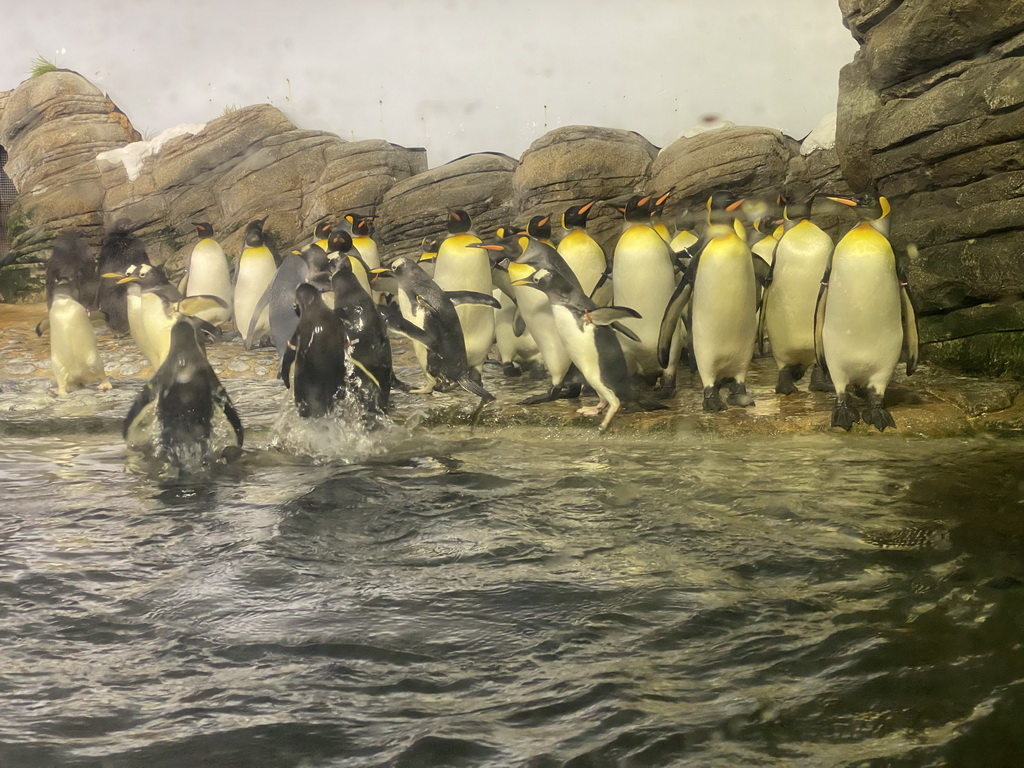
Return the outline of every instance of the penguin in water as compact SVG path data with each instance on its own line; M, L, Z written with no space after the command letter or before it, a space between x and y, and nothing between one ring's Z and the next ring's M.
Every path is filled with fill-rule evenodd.
M745 379L752 357L756 330L756 288L752 253L733 225L733 213L744 201L734 199L722 205L708 200L708 222L702 247L694 257L666 308L662 321L658 349L659 359L667 363L682 308L689 304L693 354L704 389L703 410L709 413L724 410L727 404L720 399L719 388L729 384L728 404L747 407L755 403L746 390Z
M231 272L227 257L221 246L214 237L214 228L209 222L194 222L199 238L192 251L185 275L179 289L184 296L215 296L224 303L224 307L215 307L197 312L196 316L215 325L226 323L231 318L232 295Z
M289 343L281 365L281 379L292 391L299 415L304 418L317 418L327 415L345 395L347 374L345 353L347 340L343 323L323 301L319 289L304 282L295 289L295 305L299 315L299 322Z
M429 393L436 389L444 391L457 385L481 398L475 417L484 404L495 399L473 375L466 354L465 345L455 304L474 303L497 309L497 302L488 294L466 291L444 291L411 259L400 257L392 262L390 268L374 270L379 279L393 277L396 287L391 291L397 298L400 316L392 312L387 319L389 328L422 346L426 349L424 371L428 385L413 393Z
M98 288L96 259L86 240L76 228L66 228L59 233L54 243L51 255L46 264L45 287L47 307L51 306L58 283L62 285L61 292L63 296L69 296L87 308L95 308Z
M309 283L323 292L330 291L330 258L316 243L310 243L300 250L293 250L286 256L254 308L246 338L258 339L256 324L262 314L267 314L270 340L278 353L279 363L283 358L298 323L295 308L295 290L301 283Z
M660 379L657 395L662 398L670 397L675 392L677 367L683 343L682 332L676 331L671 340L671 349L663 364L659 361L658 348L661 321L677 283L674 260L665 239L651 226L650 215L655 199L652 195L633 196L621 210L625 218L626 226L615 247L613 258L613 300L616 305L632 307L639 316L621 321L640 341L627 338L623 342L623 349L632 368L641 378Z
M351 359L358 364L353 372L358 383L352 388L370 412L382 413L388 408L394 376L391 345L387 333L387 326L378 306L353 274L351 263L348 259L338 259L336 270L331 278L331 285L334 296L334 312L344 325Z
M88 311L77 299L78 289L71 276L60 276L53 285L49 314L51 364L57 383L58 395L67 395L70 387L98 382L98 390L109 390L112 386L105 372Z
M130 224L124 220L119 220L106 235L101 246L97 270L99 274L116 273L124 274L125 270L132 265L150 264L150 260L142 243L134 234ZM105 314L109 328L119 333L129 332L127 312L126 289L123 284L113 283L104 281L100 283L97 293L97 308Z
M595 204L593 201L582 205L573 205L566 209L562 216L562 226L567 232L557 246L557 251L575 275L584 294L593 300L600 306L610 303L610 282L603 296L595 295L595 290L608 268L607 258L602 247L586 230L587 219Z
M134 401L123 423L123 435L130 449L151 453L178 469L194 470L237 452L243 444L243 427L229 396L209 363L195 327L191 321L183 318L176 321L171 330L171 347L166 359Z
M263 230L267 217L248 223L244 236L244 246L239 258L234 276L233 297L233 311L236 328L241 335L246 350L255 346L270 332L269 307L256 314L255 309L274 278L278 265L278 258L266 243Z
M492 285L491 264L487 254L476 248L482 242L471 230L470 215L463 210L450 210L448 214L448 235L440 245L435 262L433 279L442 291L467 291L491 297ZM460 304L456 308L464 338L467 358L473 377L480 381L483 365L494 342L494 313L490 305L476 304Z
M887 236L891 206L885 197L864 196L857 199L828 198L856 209L862 220L837 243L821 282L815 315L815 341L818 363L830 374L835 386L836 398L830 424L849 431L860 419L882 431L887 427L895 427L895 422L883 403L886 389L903 350L906 354L906 372L909 376L916 370L918 355L918 337L915 313L906 278L906 263L898 262ZM865 390L868 406L860 415L849 400L854 388Z
M599 397L599 405L582 407L576 412L588 416L605 415L598 430L606 431L623 403L638 402L633 389L632 379L616 332L628 338L635 338L635 334L621 323L621 319L637 317L637 313L630 308L612 306L599 307L585 295L577 282L557 273L543 268L537 269L528 264L513 263L508 266L513 285L528 286L546 293L550 302L557 329L575 365ZM664 409L664 404L640 402L647 409Z
M767 337L778 369L776 393L790 395L797 391L796 382L800 380L808 368L812 368L811 389L826 389L819 368L814 368L816 359L814 315L821 282L833 250L832 238L807 218L810 208L809 203L787 204L783 212L783 231L774 248L774 257L768 273L761 308L761 327L757 338Z
M536 404L562 398L579 397L581 385L578 381L578 372L573 369L572 359L557 329L548 295L531 286L512 284L513 294L525 327L533 336L550 377L551 387L547 393L524 398L520 404ZM479 244L474 247L490 251L495 262L505 259L558 273L571 283L579 284L572 271L555 249L524 233L512 231L495 244Z

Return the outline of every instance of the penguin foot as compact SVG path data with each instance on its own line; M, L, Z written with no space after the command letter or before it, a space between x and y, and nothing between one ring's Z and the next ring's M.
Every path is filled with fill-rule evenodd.
M548 392L541 394L528 397L520 401L520 404L529 405L550 402L558 398L561 392L561 385L557 386L553 386Z
M775 390L776 394L790 395L798 392L795 381L803 377L803 370L802 366L797 365L795 366L786 366L779 370L778 378Z
M575 383L577 384L571 384L563 387L557 399L577 399L581 396L583 387L582 384Z
M522 374L522 370L514 363L509 362L502 364L502 369L503 375L507 378L519 378Z
M112 390L112 384L108 379L104 378L97 386L97 390Z
M868 393L868 406L862 414L864 422L875 427L880 431L884 431L886 427L895 428L895 423L892 416L884 406L883 401L884 393L880 394L872 389Z
M412 386L402 381L393 375L392 377L391 384L392 388L408 393L412 391Z
M706 412L717 412L725 410L727 406L721 397L716 387L705 387L703 392L704 396L703 403L703 410Z
M860 416L857 410L846 401L845 397L841 398L837 398L835 405L832 412L831 423L832 427L840 427L847 431L851 430L852 426L860 421Z
M598 415L607 408L607 403L602 402L595 406L585 406L577 409L576 413L589 417L593 417Z
M754 405L754 399L746 391L745 383L741 382L734 382L729 385L729 394L726 401L728 405L743 407L750 407Z
M674 375L670 380L668 376L663 376L661 382L660 386L656 389L654 394L657 399L669 399L675 394L676 388L676 383Z
M431 394L434 390L434 384L429 384L422 387L414 389L410 389L409 392L411 394Z
M834 391L834 386L829 377L816 363L812 369L808 389L814 392L829 392Z

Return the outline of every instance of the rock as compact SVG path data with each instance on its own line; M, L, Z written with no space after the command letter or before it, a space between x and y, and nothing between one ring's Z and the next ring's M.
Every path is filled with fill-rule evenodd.
M563 212L570 206L594 201L621 198L644 191L657 148L637 133L625 130L584 126L566 126L549 132L532 143L524 154L513 176L514 205L517 223L525 225L533 215L552 214L556 232ZM606 248L621 229L622 215L611 206L595 206L588 219L588 232Z
M703 209L709 196L718 189L728 189L739 196L775 200L786 184L790 160L798 151L799 145L776 130L757 127L734 127L704 132L691 138L680 138L660 151L652 166L649 189L661 192L673 186L676 190L666 205L664 219L671 223L683 209Z
M513 159L500 153L480 153L464 156L439 167L418 174L397 183L386 192L377 210L381 225L376 235L389 260L400 256L419 255L423 237L443 235L446 231L447 209L454 208L466 210L472 219L474 232L491 235L497 226L509 223L514 215L512 201L512 177L518 163Z

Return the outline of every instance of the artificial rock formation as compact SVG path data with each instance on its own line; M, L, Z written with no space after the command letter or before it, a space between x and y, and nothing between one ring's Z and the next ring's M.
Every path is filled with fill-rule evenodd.
M892 238L898 251L914 244L919 252L910 272L923 315L922 336L928 356L972 370L1024 374L1024 262L1018 257L1024 233L1024 0L840 0L846 24L862 46L854 61L841 72L836 145L843 173L853 187L886 195L894 207Z

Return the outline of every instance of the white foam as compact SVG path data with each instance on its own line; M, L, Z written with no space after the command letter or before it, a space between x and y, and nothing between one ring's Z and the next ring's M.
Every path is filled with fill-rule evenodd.
M822 118L818 124L803 141L800 148L801 155L806 156L817 150L834 148L836 138L837 112L833 111Z
M726 128L733 128L737 126L734 122L726 120L717 120L713 122L697 124L688 129L681 134L679 138L691 138L710 131L720 130Z
M111 164L122 163L129 179L133 181L138 178L147 159L158 154L167 143L173 139L183 136L197 134L205 128L206 123L189 123L168 128L149 140L130 143L120 148L99 153L96 159L100 162L106 162Z

